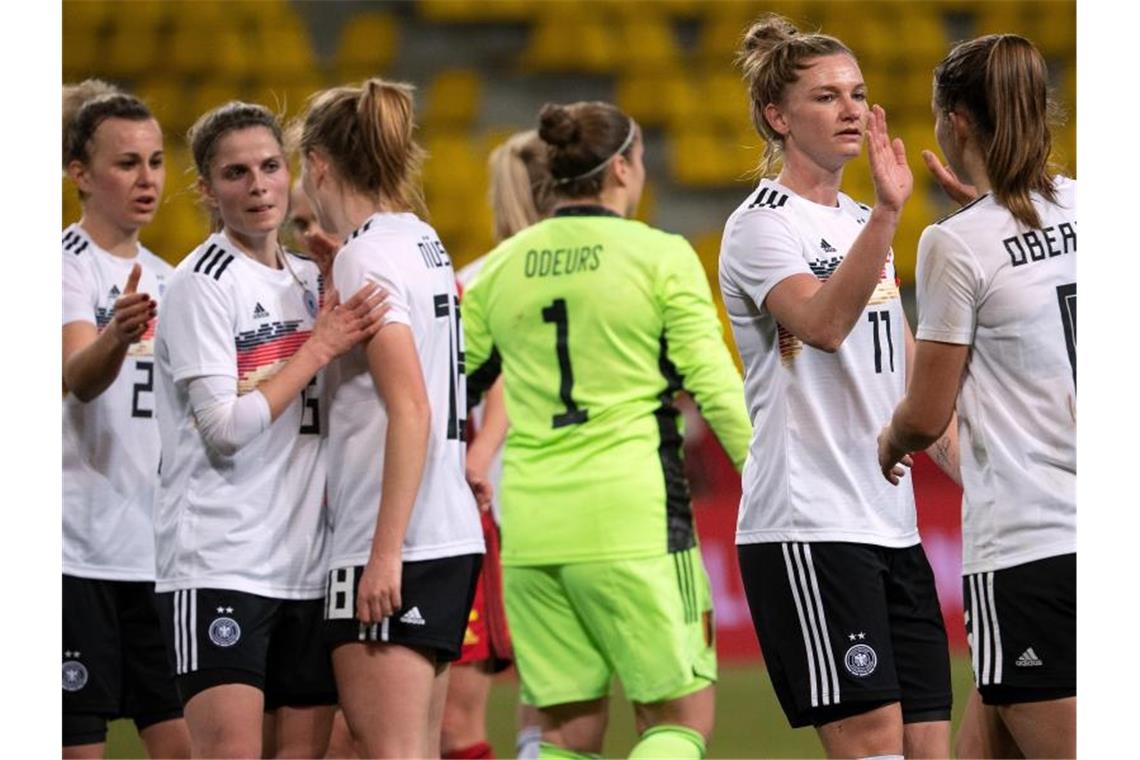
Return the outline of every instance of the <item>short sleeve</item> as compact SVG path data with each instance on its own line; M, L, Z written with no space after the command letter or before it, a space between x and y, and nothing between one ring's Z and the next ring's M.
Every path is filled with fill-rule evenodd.
M157 329L166 346L173 380L177 382L199 376L216 375L237 378L237 351L235 339L235 310L232 297L216 279L187 271L173 281L160 304Z
M79 256L66 251L63 255L62 268L62 324L80 321L96 324L97 295L94 289L94 284Z
M982 279L982 275L972 254L958 237L934 224L925 229L919 243L916 277L916 294L919 316L916 339L966 345L972 343L976 320L976 310Z
M813 274L803 255L799 238L793 231L789 222L776 211L765 209L756 209L742 213L727 225L722 243L719 267L719 278L722 292L726 299L745 298L752 301L761 313L765 311L764 302L771 289L788 277L799 274Z
M375 242L374 237L353 240L336 255L333 265L333 283L342 303L348 300L367 282L375 283L388 292L387 303L389 310L384 319L385 324L398 323L408 325L412 324L407 290L398 267L393 264L395 257L381 255L368 244Z
M487 318L486 301L488 286L485 278L481 277L473 280L470 287L465 290L461 306L464 337L465 360L468 371L467 381L468 407L472 408L479 403L483 395L490 387L501 372L501 360L494 345Z

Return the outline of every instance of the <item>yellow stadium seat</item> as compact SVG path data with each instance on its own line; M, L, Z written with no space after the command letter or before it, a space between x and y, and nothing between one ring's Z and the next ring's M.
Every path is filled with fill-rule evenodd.
M625 74L618 78L615 89L615 104L644 127L656 127L666 124L667 104L661 94L664 82L676 75L672 73L642 71Z
M65 25L62 41L62 64L64 81L80 81L91 75L103 62L103 50L96 35L74 27L70 28Z
M156 35L139 31L130 26L120 25L113 27L107 39L106 48L101 60L97 62L101 73L114 78L125 79L135 79L141 75L148 74L160 67L167 58L161 51L159 39Z
M658 69L675 67L681 63L682 56L669 20L659 13L654 12L633 17L624 17L618 25L620 37L618 64L624 68L639 69Z
M378 12L357 13L343 25L340 34L340 40L334 63L338 80L351 80L380 75L386 72L395 56L399 42L399 28L397 23L389 14Z
M151 110L163 128L167 141L183 137L196 115L191 110L186 94L185 84L181 80L164 77L158 77L140 81L134 88L135 93Z
M256 42L252 47L258 63L249 71L260 81L272 82L290 78L311 76L319 70L313 51L311 38L308 31L300 22L288 21L261 27L255 37Z
M489 2L482 0L420 0L416 4L417 13L424 20L441 23L496 23L528 21L539 11L539 3L522 0L496 0Z
M116 4L105 0L65 0L62 4L62 18L64 30L72 29L90 34L97 33L113 14Z
M592 15L572 14L551 9L543 14L533 28L526 49L522 55L522 65L532 71L541 72L556 71L590 73L609 73L617 68L619 52L619 41L614 29L602 19Z
M441 72L435 77L427 89L423 123L431 128L461 129L470 127L477 119L482 97L482 81L477 71L469 69L454 69Z
M742 173L734 154L730 149L725 135L708 129L697 128L673 131L670 136L668 143L670 175L680 184L695 187L713 187L730 184L739 180Z
M265 106L286 121L302 114L310 96L324 88L323 80L304 77L303 78L283 80L277 83L265 82L254 85L249 94L251 101Z
M221 81L209 81L203 83L189 92L188 97L193 115L195 120L206 112L233 100L245 100L246 94L242 88L234 84Z

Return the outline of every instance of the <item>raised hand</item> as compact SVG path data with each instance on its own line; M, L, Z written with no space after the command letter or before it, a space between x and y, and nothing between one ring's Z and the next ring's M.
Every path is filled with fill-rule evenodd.
M374 283L366 283L346 302L341 304L336 289L330 289L319 313L310 340L322 350L325 359L329 360L344 353L361 341L369 338L379 330L390 307L386 302L388 292Z
M924 150L921 155L927 168L950 198L961 205L965 205L978 198L978 192L974 186L962 182L948 165L944 165L932 151Z
M905 150L902 140L897 137L892 141L888 133L885 112L881 106L874 104L868 117L867 138L868 156L876 197L876 203L895 211L900 211L912 192L914 182L912 173L907 163Z
M141 265L134 263L122 293L113 306L113 317L107 328L122 345L128 345L139 341L145 332L150 321L157 315L157 303L145 293L138 293L137 289L141 276Z

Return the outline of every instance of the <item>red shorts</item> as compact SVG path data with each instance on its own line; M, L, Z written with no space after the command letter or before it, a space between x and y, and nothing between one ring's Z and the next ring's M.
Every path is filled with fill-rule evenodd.
M481 518L486 551L464 637L460 659L453 664L462 665L487 661L492 672L498 672L509 667L513 660L513 656L502 596L502 572L501 568L498 529L490 513L482 512Z

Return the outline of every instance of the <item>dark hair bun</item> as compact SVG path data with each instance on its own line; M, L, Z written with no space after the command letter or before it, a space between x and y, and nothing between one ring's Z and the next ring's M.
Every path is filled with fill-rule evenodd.
M539 116L540 125L538 131L540 138L549 145L556 147L564 147L572 144L580 139L580 130L577 122L567 108L561 105L549 103L542 107Z
M776 14L765 14L748 28L743 41L742 52L746 55L757 53L762 55L770 51L778 45L791 39L799 34L798 28L787 19Z

